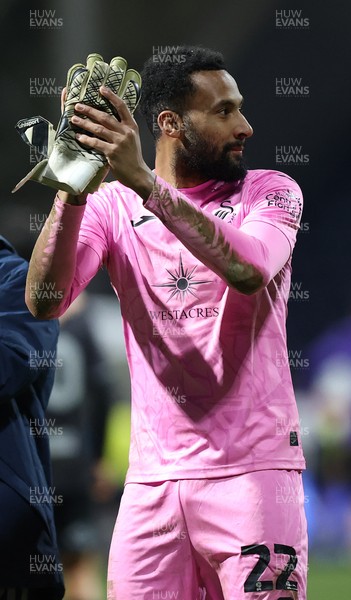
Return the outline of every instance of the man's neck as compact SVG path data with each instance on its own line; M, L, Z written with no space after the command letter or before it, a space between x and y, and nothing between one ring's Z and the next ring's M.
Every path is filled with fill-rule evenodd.
M156 151L155 168L155 173L168 183L176 188L182 189L185 188L191 188L206 182L207 178L196 176L196 174L190 174L180 173L178 169L173 166L173 153L170 148L162 148L162 151Z

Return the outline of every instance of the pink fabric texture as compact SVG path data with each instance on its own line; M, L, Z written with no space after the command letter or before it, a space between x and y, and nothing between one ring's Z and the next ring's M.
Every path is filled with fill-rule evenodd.
M304 510L305 501L300 474L295 471L260 471L222 479L168 481L158 484L126 484L111 544L108 574L108 600L128 600L134 598L149 600L171 599L180 600L266 600L306 600L307 547L306 520Z
M88 196L80 227L75 278L65 308L104 264L108 270L111 282L120 300L132 392L132 428L128 482L155 482L170 479L223 477L251 471L270 469L301 469L305 467L299 429L299 420L292 384L287 351L285 325L291 273L291 255L300 221L302 206L301 190L294 180L279 171L254 170L249 172L243 184L210 181L193 188L177 190L157 177L152 195L145 203L131 190L116 182L103 184L95 194ZM245 296L226 283L226 277L237 273L235 263L237 258L261 271L264 279L260 291ZM63 212L72 214L78 207L66 207Z

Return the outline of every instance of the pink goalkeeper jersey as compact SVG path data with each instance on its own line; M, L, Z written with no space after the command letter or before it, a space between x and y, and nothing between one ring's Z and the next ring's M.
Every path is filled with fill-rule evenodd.
M94 274L86 268L85 253L95 250L96 268L104 264L120 301L131 380L132 400L132 427L129 469L126 482L154 482L168 479L221 477L265 469L301 469L305 467L300 438L298 414L292 384L287 352L285 327L291 270L291 254L300 220L302 205L301 189L290 177L276 171L254 170L249 172L243 184L209 181L192 189L176 190L159 179L158 191L145 202L131 190L116 182L103 184L97 193L88 197L80 230L77 271L71 301ZM279 240L274 254L287 253L288 260L263 289L251 295L245 295L228 286L216 273L195 257L163 223L170 219L162 202L179 198L195 205L211 217L219 227L234 228L260 238L262 226Z

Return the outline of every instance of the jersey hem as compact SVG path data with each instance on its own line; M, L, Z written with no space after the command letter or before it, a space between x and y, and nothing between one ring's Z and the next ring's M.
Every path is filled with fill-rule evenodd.
M234 476L256 471L267 470L306 470L306 464L304 460L292 463L288 463L277 461L277 463L264 463L257 465L243 465L240 467L235 467L231 466L218 468L206 468L174 470L149 474L127 473L125 484L132 483L154 483L169 480L196 479L215 479L225 477Z

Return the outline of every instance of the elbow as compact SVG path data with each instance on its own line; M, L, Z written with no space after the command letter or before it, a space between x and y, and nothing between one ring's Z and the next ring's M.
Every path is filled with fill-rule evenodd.
M62 314L61 303L56 303L44 301L36 296L37 295L28 294L26 290L25 298L25 302L29 311L36 319L41 320L52 320L58 318Z
M260 269L257 268L252 265L245 265L245 268L241 269L239 273L237 268L230 271L226 277L228 285L243 294L248 296L253 295L267 286L270 280L269 274Z
M236 282L235 284L231 284L231 287L234 287L238 291L243 294L248 296L253 295L258 292L267 285L263 283L263 279L252 278L252 279L240 282Z

